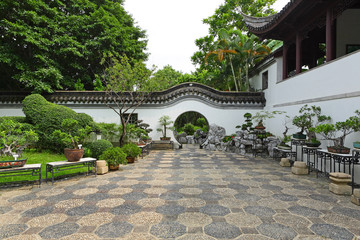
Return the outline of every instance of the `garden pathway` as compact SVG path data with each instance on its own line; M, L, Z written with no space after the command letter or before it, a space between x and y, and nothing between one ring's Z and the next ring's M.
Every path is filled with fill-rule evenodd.
M0 190L0 239L116 239L179 239L183 240L206 239L355 239L360 238L360 207L350 203L350 196L337 196L329 192L327 179L322 178L316 179L314 174L307 176L296 176L291 173L289 168L281 168L275 160L258 158L254 159L230 153L212 152L189 147L181 150L171 151L154 151L136 163L125 166L123 170L95 177L91 176L56 182L53 188L50 183L39 187Z

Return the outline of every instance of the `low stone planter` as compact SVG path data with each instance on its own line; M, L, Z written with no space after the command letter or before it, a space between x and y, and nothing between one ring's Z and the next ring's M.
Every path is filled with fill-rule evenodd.
M334 193L338 195L351 195L352 191L352 190L351 186L347 185L351 182L351 175L345 173L337 172L331 172L329 177L331 181L330 185L329 183L329 188L330 192Z
M293 174L298 175L307 175L308 173L308 168L305 162L297 161L295 161L293 166L291 170Z
M360 189L354 189L354 192L351 198L351 202L359 206L360 206Z

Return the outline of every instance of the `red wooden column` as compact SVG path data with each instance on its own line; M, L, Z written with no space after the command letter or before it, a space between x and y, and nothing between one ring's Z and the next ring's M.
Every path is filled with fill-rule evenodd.
M333 13L332 8L329 7L327 10L326 17L326 62L328 62L334 59L334 46L333 33L334 35L333 28Z
M283 80L287 78L288 68L288 56L287 58L288 54L288 46L284 41L283 46L283 57L282 68L283 66L282 73L282 78Z
M297 74L301 73L302 67L302 49L301 45L302 43L302 35L298 32L297 31L296 38L296 74Z

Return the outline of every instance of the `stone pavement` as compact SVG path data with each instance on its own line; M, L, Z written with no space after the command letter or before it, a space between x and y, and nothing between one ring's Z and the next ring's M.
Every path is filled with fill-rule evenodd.
M298 176L292 174L289 168L282 168L275 160L258 158L253 159L230 153L212 152L189 147L174 151L154 151L136 163L123 167L123 171L118 171L96 177L90 176L56 182L53 188L50 184L43 184L40 189L36 186L4 190L0 190L0 239L127 239L131 240L162 239L200 240L209 239L360 239L360 207L350 203L350 196L338 196L329 192L327 179L322 178L316 179L314 175Z

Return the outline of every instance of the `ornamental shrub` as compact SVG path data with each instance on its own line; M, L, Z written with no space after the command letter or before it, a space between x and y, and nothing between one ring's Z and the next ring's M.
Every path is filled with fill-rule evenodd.
M3 121L8 120L10 120L14 122L21 123L27 123L26 118L27 117L17 116L3 116L5 117L0 117L0 125Z
M126 144L121 148L123 151L127 156L128 157L136 157L140 155L141 154L141 150L136 144L132 143L127 143L129 144Z
M109 164L114 165L123 164L127 164L126 154L124 153L120 147L113 147L108 149L101 154L99 158L106 161Z
M208 125L208 124L205 118L203 117L201 117L196 120L196 125L200 127L204 127L204 126Z
M189 123L188 123L186 124L185 124L183 128L185 130L183 131L187 133L187 135L193 135L195 131L195 126L193 124Z
M88 125L92 128L94 127L94 123L91 117L83 113L79 114L67 107L48 102L45 98L38 94L33 94L26 97L23 101L23 111L26 116L26 121L34 125L35 129L39 136L38 148L47 149L58 152L62 152L65 146L60 140L51 134L56 130L60 130L62 129L61 125L64 119L73 119L79 122L78 128L84 128Z
M94 142L88 143L84 146L90 150L90 154L92 158L93 157L99 159L99 157L102 153L108 149L113 147L112 143L110 141L103 139L101 139Z

